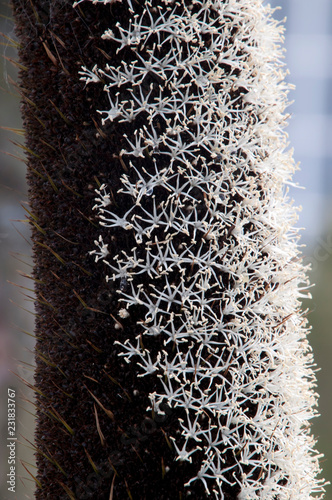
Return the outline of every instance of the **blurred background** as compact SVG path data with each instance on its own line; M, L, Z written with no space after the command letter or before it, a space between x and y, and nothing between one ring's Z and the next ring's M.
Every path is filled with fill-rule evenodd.
M29 229L25 221L27 215L23 207L29 208L26 202L25 163L16 157L24 159L24 151L13 143L23 143L19 95L12 83L17 80L17 68L10 62L17 59L16 48L10 39L14 39L14 27L8 0L3 0L0 4L0 31L4 34L0 38L1 47L0 68L0 126L19 130L13 131L0 128L0 434L1 438L0 457L0 499L8 500L33 498L34 482L24 467L34 474L34 460L32 448L29 442L33 442L33 392L22 383L21 378L33 384L33 306L31 297L32 281L24 276L31 274L31 247L29 241ZM7 437L7 388L14 388L16 392L16 430L17 441L16 452L16 493L10 493L7 489L8 458Z
M326 481L332 479L332 333L331 329L332 321L332 4L330 0L273 0L268 2L274 7L280 6L273 16L285 21L286 33L285 38L286 64L290 72L288 80L297 87L289 96L291 101L296 101L288 108L292 116L288 129L290 145L294 150L295 161L300 163L301 170L296 173L294 181L306 189L292 188L290 193L297 206L302 206L298 225L305 228L301 240L306 262L312 265L310 277L315 286L310 290L314 298L303 305L311 311L308 317L313 328L310 338L317 365L320 369L317 373L320 401L319 410L321 417L313 422L313 431L318 439L318 449L325 455L321 463ZM17 72L10 59L16 60L16 51L10 39L15 39L13 22L8 2L4 0L0 3L0 31L5 35L1 41L0 74L0 125L8 129L0 129L0 395L0 423L1 437L0 460L0 499L33 499L33 481L25 467L34 474L33 453L30 443L33 439L33 393L21 382L20 377L33 384L33 309L31 295L32 281L27 277L31 272L31 260L29 238L29 229L25 221L27 204L26 200L25 163L15 157L24 158L24 151L13 143L22 143L18 93L11 82L17 80ZM8 494L6 483L7 463L7 450L3 445L6 435L7 387L16 388L17 408L17 464L18 469L16 494ZM332 487L327 485L326 500L332 500ZM18 129L15 133L7 128Z

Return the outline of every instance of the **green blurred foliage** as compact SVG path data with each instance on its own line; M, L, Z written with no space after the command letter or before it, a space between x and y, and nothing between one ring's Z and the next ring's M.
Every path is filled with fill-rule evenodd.
M313 349L318 371L317 376L319 399L319 412L321 416L313 421L313 433L318 439L317 449L326 456L320 461L323 469L323 476L327 480L332 480L332 428L331 424L332 402L332 330L332 224L331 229L316 240L312 249L310 260L312 264L311 282L316 285L311 290L312 300L304 301L304 307L311 311L308 316L309 322L313 327L309 337L309 341ZM326 495L325 500L332 500L332 486L328 485L326 489Z

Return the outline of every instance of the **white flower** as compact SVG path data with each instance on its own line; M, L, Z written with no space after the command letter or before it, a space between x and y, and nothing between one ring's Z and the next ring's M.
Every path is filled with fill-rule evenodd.
M319 464L308 422L316 413L315 376L309 346L304 340L307 332L300 309L300 300L307 288L306 270L299 259L298 235L294 225L298 216L287 198L286 188L295 169L284 132L287 91L281 59L282 28L271 17L271 8L261 0L161 0L157 9L147 0L142 11L130 0L122 1L128 8L128 19L108 29L103 38L117 45L117 51L132 55L132 63L123 62L118 66L107 63L104 70L83 68L82 75L87 83L97 83L101 74L105 80L111 109L101 111L103 120L126 125L126 147L119 155L131 159L118 194L127 203L114 209L105 185L98 190L97 206L103 226L137 242L131 250L110 256L101 238L97 241L96 260L105 259L119 284L118 291L122 306L118 316L126 318L131 307L139 306L143 313L137 320L136 346L128 339L116 345L126 361L140 366L139 377L153 377L155 389L149 394L151 405L156 411L165 403L182 410L187 420L180 418L178 435L171 437L177 460L192 461L198 449L202 458L198 474L189 480L187 487L198 479L216 499L223 499L225 485L240 488L239 498L250 500L308 500L323 492L323 481L317 479ZM160 339L160 351L143 349L145 338Z
M91 255L96 254L95 261L96 262L101 259L103 259L109 255L108 246L108 244L104 244L101 234L98 239L98 242L97 240L94 242L97 247L98 245L99 251L97 250L90 251L89 254Z

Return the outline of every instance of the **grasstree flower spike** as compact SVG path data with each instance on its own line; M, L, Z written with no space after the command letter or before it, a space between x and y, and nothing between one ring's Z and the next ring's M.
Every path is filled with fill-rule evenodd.
M281 59L282 28L271 18L272 10L260 0L81 0L69 8L53 1L44 17L49 21L38 48L53 66L53 89L59 87L57 98L48 96L47 106L63 121L58 147L47 151L34 136L34 150L42 149L38 180L30 169L31 185L45 183L54 175L52 199L69 192L73 199L62 213L61 247L56 223L47 241L39 218L45 209L45 196L32 189L31 203L39 213L34 225L39 252L61 259L76 233L79 245L66 254L67 270L41 269L36 255L38 281L50 272L71 299L58 300L39 283L37 289L43 299L36 312L47 305L65 308L58 315L52 310L52 329L38 318L44 344L39 341L40 357L37 373L39 424L36 435L39 455L39 498L44 498L59 485L79 499L88 498L80 480L95 471L95 485L90 498L174 499L302 500L315 498L323 492L317 456L308 423L316 412L314 364L306 338L308 330L299 300L308 295L308 279L299 254L295 212L286 190L295 168L284 130L288 89ZM63 427L62 445L68 446L61 456L47 416ZM68 48L64 33L79 41L77 55ZM83 309L94 315L82 329L78 312ZM61 167L62 180L53 170L50 152ZM101 227L90 225L92 204ZM70 304L77 300L76 311L69 319ZM101 474L105 462L114 475ZM32 107L26 104L27 129ZM22 12L18 6L15 14L21 22ZM68 90L68 81L74 82L74 90ZM78 427L84 417L86 429ZM23 85L32 84L22 76ZM97 181L97 197L92 191ZM42 363L46 350L48 363ZM72 275L73 266L80 279Z
M258 498L308 498L315 487L317 460L312 454L313 440L303 429L314 413L312 358L307 352L305 321L299 309L299 300L307 286L305 270L298 258L295 212L288 201L285 186L290 180L294 165L283 131L287 93L280 62L280 29L268 16L268 10L260 1L194 1L146 3L139 6L127 1L128 18L104 32L102 37L110 42L110 52L123 53L123 62L106 61L102 68L82 69L82 79L89 83L102 81L111 105L100 111L103 125L125 124L125 147L119 151L125 171L121 178L123 204L117 206L115 195L107 184L97 190L97 208L103 226L109 229L105 241L116 234L132 243L130 251L109 249L101 236L93 253L110 267L108 279L118 284L119 301L127 312L138 319L136 332L129 331L125 341L116 341L120 356L138 372L138 377L146 377L150 403L147 409L157 413L166 402L178 413L178 428L171 437L177 460L195 463L195 473L186 484L188 488L198 480L202 481L207 495L222 499L231 485L241 499Z

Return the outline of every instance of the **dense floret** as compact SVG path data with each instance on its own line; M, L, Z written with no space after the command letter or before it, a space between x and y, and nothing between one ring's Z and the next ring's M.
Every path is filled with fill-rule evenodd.
M132 242L131 252L109 253L107 241L100 237L92 254L109 265L109 280L117 281L122 323L131 314L137 315L137 331L123 343L116 342L119 353L128 363L136 363L139 377L157 377L159 390L149 393L151 411L160 412L164 402L183 411L179 423L179 433L171 437L178 461L200 461L198 473L187 484L200 480L208 493L222 500L224 484L236 484L242 489L238 499L308 499L322 488L315 478L319 470L317 455L313 452L314 440L308 432L308 421L315 415L314 366L306 338L308 330L299 300L307 294L308 282L299 255L296 213L287 196L287 188L295 168L285 132L287 93L281 57L282 28L272 20L270 8L260 0L210 0L141 2L139 6L128 0L128 23L116 25L103 34L113 50L127 54L120 66L113 66L110 58L103 68L82 68L81 77L86 83L103 85L109 99L109 108L99 110L105 131L110 124L127 124L126 145L120 154L124 170L121 192L129 202L118 207L107 183L100 187L96 200L102 226Z

